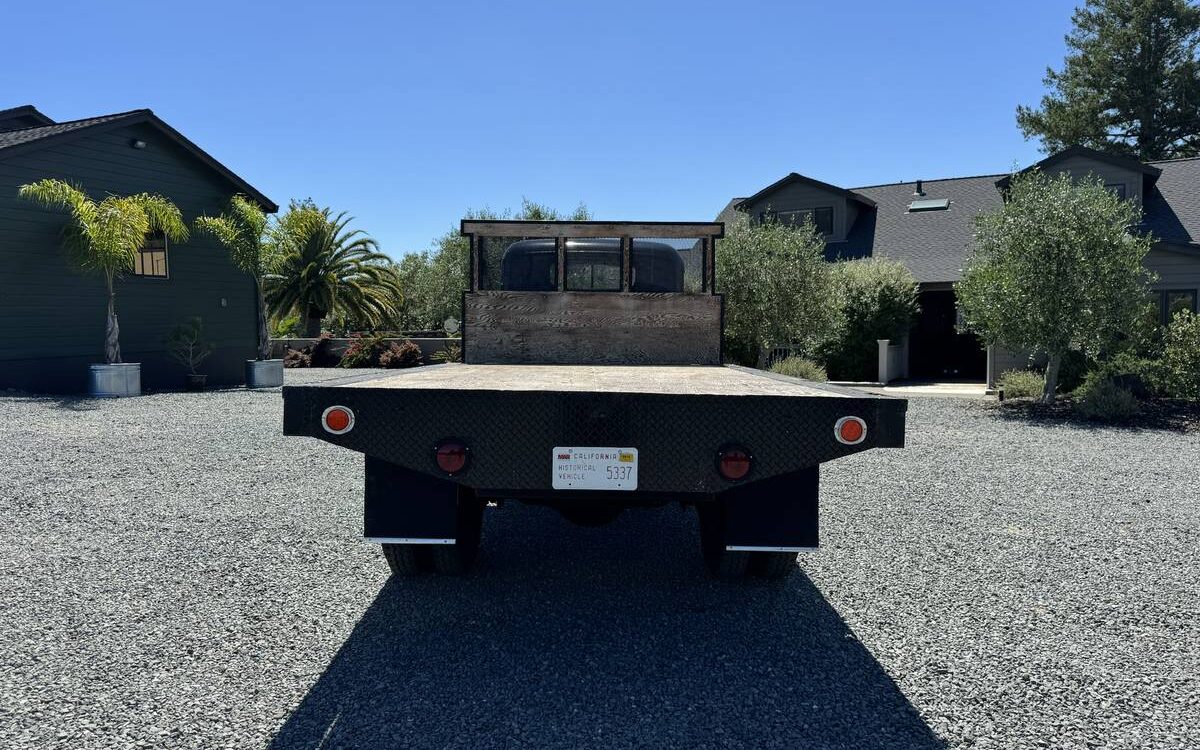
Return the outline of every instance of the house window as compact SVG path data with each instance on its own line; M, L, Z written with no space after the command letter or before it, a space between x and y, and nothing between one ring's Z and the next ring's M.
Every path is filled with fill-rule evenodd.
M1123 183L1104 184L1104 188L1123 201L1127 197L1126 190L1126 185Z
M1197 309L1197 290L1166 290L1161 292L1161 319L1164 324L1169 324L1176 313L1185 310L1195 313Z
M793 224L799 226L809 220L813 223L818 233L826 237L833 235L833 207L819 207L815 208L787 211L769 211L760 213L760 221L767 221L774 220L782 223Z
M146 241L135 257L133 275L138 276L164 278L168 278L167 255L167 244L165 234L158 232L147 236Z

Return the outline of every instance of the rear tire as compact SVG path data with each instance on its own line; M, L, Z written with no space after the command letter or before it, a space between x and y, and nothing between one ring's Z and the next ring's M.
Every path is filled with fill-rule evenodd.
M754 552L749 565L749 573L770 580L782 580L794 573L797 568L797 555L793 552Z
M742 578L747 572L751 559L751 553L726 550L723 508L718 502L697 504L700 530L701 551L706 568L711 575L721 580L730 581Z
M430 571L432 567L432 560L428 554L429 550L425 545L397 544L381 544L382 551L393 576L412 577Z
M431 545L429 549L432 559L432 567L435 572L444 575L460 576L468 573L477 558L482 535L482 520L485 503L475 498L472 493L462 492L458 500L458 513L455 543L446 545Z

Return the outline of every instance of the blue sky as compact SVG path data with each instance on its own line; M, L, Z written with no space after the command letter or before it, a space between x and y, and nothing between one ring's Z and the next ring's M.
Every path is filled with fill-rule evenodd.
M1037 144L1023 139L1014 123L1015 105L1039 100L1045 66L1061 64L1073 2L1034 0L1014 2L567 3L243 3L20 3L4 11L6 64L0 68L0 108L32 103L59 121L147 106L280 204L304 196L354 215L393 257L425 248L469 209L518 207L523 196L568 210L583 200L598 219L711 220L731 196L750 194L792 170L845 187L996 172L1037 160Z

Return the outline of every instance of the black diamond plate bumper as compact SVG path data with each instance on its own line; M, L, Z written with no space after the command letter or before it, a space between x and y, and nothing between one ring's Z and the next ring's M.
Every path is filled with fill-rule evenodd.
M755 457L750 481L786 474L871 448L903 447L906 401L864 393L792 396L434 389L353 387L328 383L284 387L284 434L313 437L420 472L443 477L434 460L434 447L445 438L459 439L470 447L469 467L453 480L477 489L529 493L550 492L553 446L635 447L639 450L638 493L714 494L734 486L718 474L715 460L718 449L730 443L747 447ZM342 435L329 434L320 425L321 412L335 403L351 408L355 415L354 429ZM840 416L860 416L868 425L866 441L852 447L836 441L833 428Z

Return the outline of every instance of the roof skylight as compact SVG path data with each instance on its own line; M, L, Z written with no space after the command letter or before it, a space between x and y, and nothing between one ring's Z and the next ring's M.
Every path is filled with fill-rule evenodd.
M927 199L915 200L910 203L908 209L909 212L920 212L944 210L948 209L950 201L947 197L938 199Z

